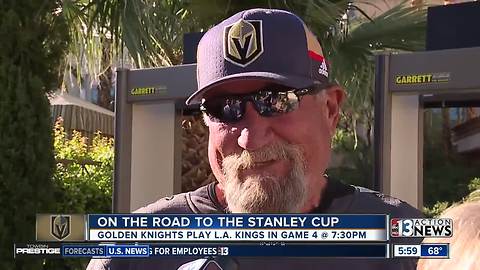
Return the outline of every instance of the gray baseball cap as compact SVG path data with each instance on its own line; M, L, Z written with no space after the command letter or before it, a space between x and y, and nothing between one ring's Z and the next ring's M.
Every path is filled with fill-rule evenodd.
M312 32L308 29L303 21L296 15L287 11L270 9L252 9L240 12L223 21L206 32L199 43L197 51L197 76L198 90L191 95L186 101L187 105L199 103L207 91L225 82L234 80L257 79L264 80L294 88L302 88L311 86L315 83L328 85L328 67L320 43Z

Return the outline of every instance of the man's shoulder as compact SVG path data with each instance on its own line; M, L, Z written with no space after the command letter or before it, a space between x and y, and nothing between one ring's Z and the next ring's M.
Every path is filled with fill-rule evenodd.
M388 214L392 217L422 217L422 213L417 209L405 202L397 198L363 187L348 185L352 191L345 196L339 197L334 200L328 212L341 212L351 214Z
M203 186L193 191L181 193L175 195L164 197L146 206L136 210L135 213L145 213L160 214L165 213L176 214L192 214L209 213L218 212L218 208L212 199L211 191L212 187L210 183L209 185Z
M192 211L188 205L186 197L188 193L181 193L176 195L168 196L164 197L156 201L138 209L133 212L136 213L145 213L149 214L162 213L192 213Z
M353 211L358 211L368 213L388 214L392 217L423 217L422 213L417 209L406 202L402 200L389 195L384 194L380 192L371 190L367 188L356 186L354 186L355 190L353 201L351 207Z
M331 204L328 213L357 214L387 214L391 217L402 218L422 218L423 214L417 209L413 207L406 202L394 197L362 187L350 185L346 185L350 191L346 195L336 198ZM409 244L418 244L424 239L420 238L393 238L390 243ZM408 262L415 266L414 260ZM403 260L406 264L408 260Z

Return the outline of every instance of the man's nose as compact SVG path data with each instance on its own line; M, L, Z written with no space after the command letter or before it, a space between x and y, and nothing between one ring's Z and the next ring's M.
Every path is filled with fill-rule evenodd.
M271 121L268 117L264 117L259 114L255 109L251 102L247 102L246 107L245 114L240 126L241 131L238 140L238 144L242 149L253 151L261 148L267 145L272 142L273 136L273 132L271 126Z

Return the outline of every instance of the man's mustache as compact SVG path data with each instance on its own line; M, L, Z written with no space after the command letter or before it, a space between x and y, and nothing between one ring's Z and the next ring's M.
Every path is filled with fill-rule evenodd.
M266 146L262 148L255 151L251 151L245 150L238 154L233 154L228 156L224 158L223 163L224 171L229 171L233 170L235 171L249 169L254 167L258 163L266 162L276 160L291 160L293 161L298 158L303 156L300 147L295 145L284 143L275 143Z

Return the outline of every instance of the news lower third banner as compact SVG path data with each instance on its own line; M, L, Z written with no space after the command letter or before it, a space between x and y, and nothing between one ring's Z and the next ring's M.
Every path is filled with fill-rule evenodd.
M87 232L87 241L151 241L174 242L249 242L274 241L291 242L322 242L326 241L345 242L351 242L388 241L388 234L387 230L388 216L384 215L315 215L311 214L291 215L241 215L237 214L217 215L163 215L159 214L141 215L136 214L122 215L94 215L88 215Z
M244 256L339 257L387 258L394 257L449 258L449 246L444 244L416 245L391 245L387 241L399 237L415 237L438 238L451 237L453 233L453 221L449 219L421 219L395 218L389 219L389 215L333 215L299 214L270 215L260 214L225 214L199 215L187 214L183 215L169 214L98 214L84 215L62 214L38 214L36 226L36 243L24 244L15 244L15 257L99 257L104 258L123 257L194 256Z
M294 242L385 242L390 238L387 229L389 224L387 215L318 215L310 214L288 215L246 215L242 214L204 215L138 214L129 214L125 215L111 214L72 215L66 214L38 214L36 226L36 240L42 242L69 242L76 241L107 242L148 242L157 241L174 243L175 242L208 242L212 243L227 242L254 242L271 241Z
M25 244L15 244L15 258L89 258L138 258L161 257L190 256L198 257L213 256L258 257L275 257L279 256L298 257L328 257L363 258L389 258L389 245L384 243L359 243L353 244L331 243L313 243L309 244L285 243L263 243L209 244L160 244L156 243L140 244L85 244L63 243L52 243Z

